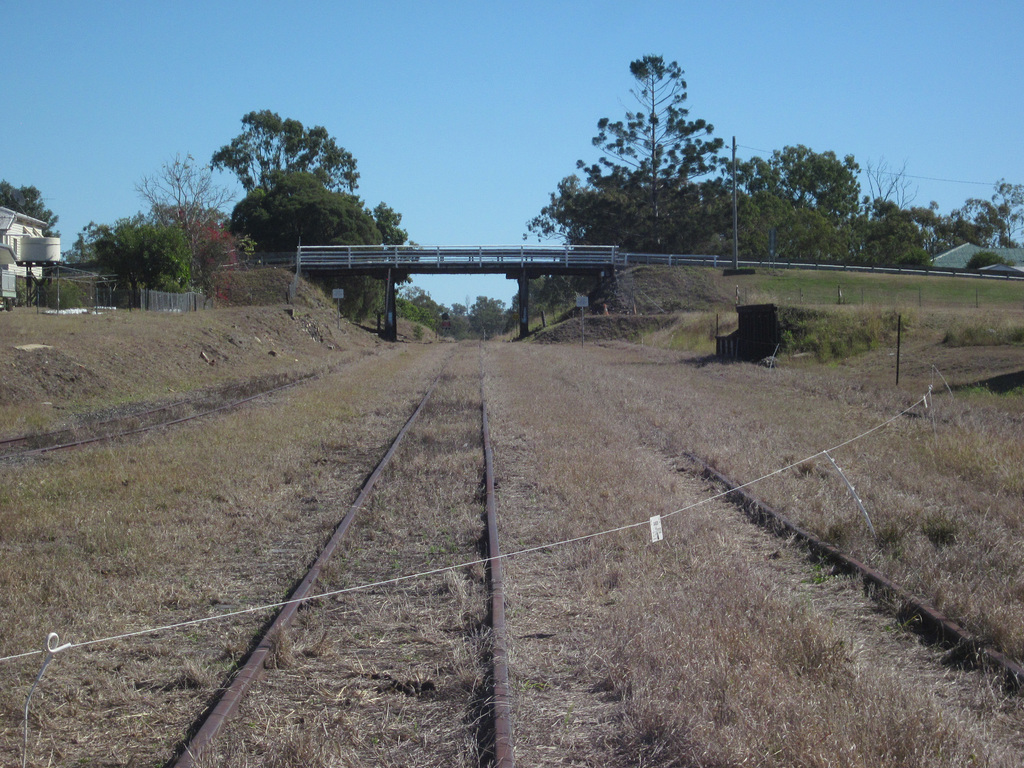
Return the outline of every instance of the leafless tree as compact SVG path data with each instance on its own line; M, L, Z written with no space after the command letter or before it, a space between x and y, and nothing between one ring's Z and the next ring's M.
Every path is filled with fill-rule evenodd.
M198 164L191 154L177 155L173 159L165 162L159 172L142 178L136 188L141 197L150 205L152 218L158 223L180 227L185 233L192 256L192 270L195 278L206 273L211 231L226 220L227 215L222 209L232 202L233 196L229 190L214 183L211 166Z
M896 204L900 209L904 209L912 204L917 194L917 189L906 176L906 160L899 169L889 165L883 156L877 163L867 162L864 173L868 183L870 198L869 203L873 202L878 199Z

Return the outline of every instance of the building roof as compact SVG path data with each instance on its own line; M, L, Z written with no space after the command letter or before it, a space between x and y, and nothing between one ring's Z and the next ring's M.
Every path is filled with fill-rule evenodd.
M15 221L19 220L25 224L38 228L45 229L50 225L46 222L8 208L0 206L0 232L9 230Z
M1013 266L1002 264L995 264L983 267L978 270L990 273L1005 274L1011 275L1024 276L1024 266Z
M1024 248L1004 248L984 247L971 244L963 244L935 256L932 261L935 266L959 268L966 268L967 264L974 255L983 251L993 253L1019 266L1024 266Z

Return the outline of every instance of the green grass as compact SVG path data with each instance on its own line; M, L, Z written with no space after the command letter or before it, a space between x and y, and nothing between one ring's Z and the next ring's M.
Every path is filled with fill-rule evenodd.
M820 363L842 359L871 350L883 344L891 343L895 338L899 316L894 311L862 310L815 310L791 307L782 307L779 318L782 337L782 349L789 353L812 353ZM904 327L909 326L909 320L904 320Z
M1012 344L1024 344L1024 322L1015 323L1005 318L981 318L977 320L961 321L948 329L943 339L943 343L952 347L985 346L998 346Z
M721 313L720 334L728 333L734 305L773 303L779 306L784 337L783 350L792 353L811 353L820 363L846 358L896 341L897 318L902 315L904 331L913 326L917 315L944 318L938 329L948 347L1024 344L1024 283L1004 280L984 280L961 277L863 273L806 269L769 270L758 268L753 275L724 276L719 269L700 268L645 267L634 271L638 295L658 295L661 307L709 306ZM643 342L666 348L697 352L714 352L713 331L707 331L708 323L714 323L715 314L686 313L669 329L644 334Z
M911 307L934 308L970 307L1024 310L1024 284L1016 281L975 279L962 277L881 274L795 269L770 271L760 269L753 275L717 278L724 301L735 302L735 288L739 287L741 303L773 303L791 305L829 305L846 304L896 308Z
M715 350L715 336L727 334L736 328L735 318L730 314L724 317L708 312L692 312L681 314L676 322L668 327L642 333L639 340L643 344L681 351L693 352L699 354L713 354Z

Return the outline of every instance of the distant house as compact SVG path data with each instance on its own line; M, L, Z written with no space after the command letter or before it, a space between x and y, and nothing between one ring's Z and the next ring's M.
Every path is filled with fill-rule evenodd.
M4 207L0 207L0 270L12 271L19 277L25 277L29 268L24 262L35 265L46 263L58 263L60 256L60 238L46 237L44 234L49 225L45 222Z
M1017 277L1024 277L1024 266L1013 266L1001 264L995 264L982 267L978 271L990 274L994 274Z
M985 247L969 244L963 244L937 255L933 259L933 265L938 267L965 268L972 257L980 252L990 252L1005 259L1018 267L1024 267L1024 248L999 248Z

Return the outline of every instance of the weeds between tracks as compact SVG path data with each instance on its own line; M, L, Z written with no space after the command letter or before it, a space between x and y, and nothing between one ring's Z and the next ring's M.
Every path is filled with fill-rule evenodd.
M3 489L0 593L5 621L0 646L2 655L34 648L49 631L58 630L64 640L79 641L280 600L330 530L385 439L407 415L407 400L435 375L441 352L424 346L370 357L273 402L154 436L68 453L20 469ZM53 752L74 760L122 762L167 758L215 687L223 680L264 617L257 615L84 651L54 664L33 701L34 755ZM3 750L14 750L23 702L22 680L34 672L35 660L1 667ZM13 762L14 751L4 753L3 762Z
M515 455L514 468L502 477L503 506L524 510L504 517L504 539L522 545L609 529L686 507L683 514L665 519L666 540L652 545L646 526L571 545L561 552L509 562L510 622L519 640L513 650L520 733L516 757L535 764L565 754L582 764L629 765L723 764L794 765L1015 765L1020 703L1002 698L996 682L943 670L938 653L924 650L903 638L894 621L875 613L846 579L818 575L799 552L763 536L726 503L687 507L712 494L702 481L677 473L672 457L683 444L706 452L744 477L759 476L785 449L797 455L800 433L779 411L797 393L787 392L794 379L773 380L746 366L742 378L756 376L763 393L733 400L721 397L742 384L739 367L689 368L677 356L634 348L553 349L520 347L494 357L494 417L499 455ZM892 403L866 394L846 407L834 424L811 412L800 423L812 445L831 445ZM848 516L852 530L860 512L838 492L823 509ZM903 441L931 423L914 424L882 440ZM826 396L817 401L802 390L802 400L838 406ZM523 723L547 723L546 729L526 730Z
M302 622L281 645L286 650L276 671L242 704L238 721L247 725L230 727L198 765L242 766L255 754L265 755L271 764L282 766L352 764L439 766L480 765L479 731L488 693L486 610L482 563L471 566L400 583L378 586L318 601L303 612ZM323 589L330 591L478 560L483 526L479 488L482 469L479 378L476 350L471 347L458 353L381 480L368 507L358 516L323 577Z

